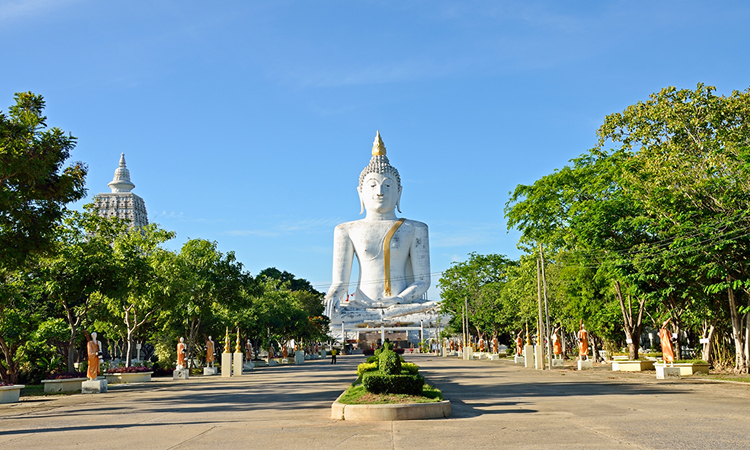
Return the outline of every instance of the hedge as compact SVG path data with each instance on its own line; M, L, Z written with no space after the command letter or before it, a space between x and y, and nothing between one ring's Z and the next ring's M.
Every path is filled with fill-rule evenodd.
M425 381L423 377L419 375L404 374L398 375L389 375L378 372L367 372L363 374L362 383L365 389L370 392L376 394L394 394L421 395Z

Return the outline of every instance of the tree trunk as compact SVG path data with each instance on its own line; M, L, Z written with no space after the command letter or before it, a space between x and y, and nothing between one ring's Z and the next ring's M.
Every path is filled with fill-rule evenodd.
M732 326L732 336L734 340L735 348L735 356L736 354L734 372L738 374L748 373L747 359L745 359L745 346L742 319L739 314L736 298L734 292L730 286L728 289L728 296Z
M716 329L714 324L712 324L708 327L708 331L706 334L706 330L704 326L704 332L703 334L708 341L708 342L703 344L702 359L710 364L712 363L712 357L713 359L712 350L712 340Z
M627 345L630 360L637 360L639 357L639 347L642 324L643 314L645 307L645 297L641 298L638 307L637 316L633 317L632 304L632 296L628 295L627 300L627 308L619 281L614 281L615 293L620 305L626 337L629 341Z
M677 336L674 339L674 350L675 360L683 360L681 346L681 327L679 321L673 320L672 322L673 334Z

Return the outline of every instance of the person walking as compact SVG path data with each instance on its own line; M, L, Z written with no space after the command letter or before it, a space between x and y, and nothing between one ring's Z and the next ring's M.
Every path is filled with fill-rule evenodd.
M331 364L336 364L337 360L337 351L334 347L331 352Z

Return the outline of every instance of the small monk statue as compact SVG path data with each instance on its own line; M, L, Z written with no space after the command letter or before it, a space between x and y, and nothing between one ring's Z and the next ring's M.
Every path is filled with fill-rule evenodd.
M247 361L251 361L252 359L252 346L251 342L248 338L246 341L245 348L245 360Z
M282 356L285 360L288 356L288 348L285 344L282 349Z
M97 340L97 333L92 331L87 343L87 353L88 361L87 376L89 380L95 380L99 376L100 370L100 363L102 355L102 347L101 342Z
M523 355L523 340L522 336L523 332L523 328L517 335L516 340L516 354L519 356Z
M670 332L667 328L667 324L672 320L670 316L663 324L660 329L658 334L661 342L661 347L663 356L663 360L665 364L674 364L674 352L672 342L672 336Z
M494 336L492 342L492 351L494 354L498 354L499 352L498 345L498 341L496 336Z
M177 346L177 370L186 368L186 345L184 342L184 338L180 336Z
M588 334L583 323L583 320L581 320L580 328L577 337L579 341L579 360L588 360Z
M483 338L480 338L479 341L479 352L484 352L485 350L485 342Z
M559 333L560 327L557 327L553 332L552 337L553 351L555 359L562 359L562 348L561 341L559 337Z
M270 344L269 347L268 353L268 357L269 361L274 358L275 358L275 356L273 344Z
M215 358L215 345L213 341L211 336L208 336L208 339L206 343L206 358L207 366L212 367L214 366Z

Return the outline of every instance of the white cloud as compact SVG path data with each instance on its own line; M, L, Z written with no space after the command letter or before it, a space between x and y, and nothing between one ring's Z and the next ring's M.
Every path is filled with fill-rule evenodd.
M62 9L74 4L83 2L85 0L10 0L0 4L0 23L6 23L22 19L26 20L31 19L36 19L54 14L57 10Z

